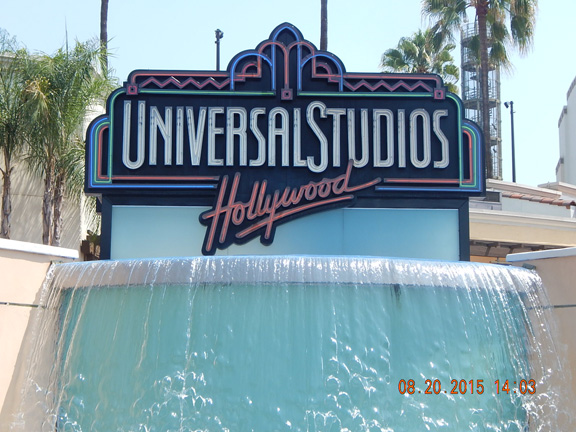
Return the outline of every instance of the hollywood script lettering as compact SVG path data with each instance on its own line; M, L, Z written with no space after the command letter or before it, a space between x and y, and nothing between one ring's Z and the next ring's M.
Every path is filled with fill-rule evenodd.
M276 225L286 220L319 208L336 207L343 207L351 204L355 197L354 193L380 183L380 178L355 186L349 185L353 164L350 159L345 173L334 178L325 178L316 182L312 181L299 187L288 187L268 193L266 180L253 182L250 199L245 202L237 200L237 194L241 179L241 174L237 172L231 181L227 175L222 177L215 204L212 209L200 214L200 222L207 227L203 248L203 254L212 255L218 248L223 249L234 243L243 243L260 234L262 244L272 244Z

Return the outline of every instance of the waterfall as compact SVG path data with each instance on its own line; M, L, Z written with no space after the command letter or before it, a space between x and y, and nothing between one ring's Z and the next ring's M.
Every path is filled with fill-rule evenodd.
M21 404L10 430L41 431L341 431L553 431L572 414L559 411L564 396L561 361L553 342L554 326L546 294L537 275L529 270L492 265L374 258L291 256L287 257L214 257L78 263L55 265L49 275L30 333L30 349L22 392L15 396Z

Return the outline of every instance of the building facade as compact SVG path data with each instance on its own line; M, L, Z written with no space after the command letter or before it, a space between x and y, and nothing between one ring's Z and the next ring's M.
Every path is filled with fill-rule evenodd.
M495 180L487 180L487 195L481 199L470 199L470 243L472 261L493 262L504 262L507 254L571 247L576 246L576 187L565 183L550 183L536 187Z
M562 109L558 123L559 135L559 160L556 169L556 177L558 182L567 183L572 185L576 184L576 93L574 89L576 85L576 77L568 88L567 97L567 103Z

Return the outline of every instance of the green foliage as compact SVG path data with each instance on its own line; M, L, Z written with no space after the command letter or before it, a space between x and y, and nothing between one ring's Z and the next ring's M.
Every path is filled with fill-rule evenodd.
M80 198L83 189L84 149L83 135L90 109L104 104L106 95L110 92L112 80L100 72L102 49L97 40L84 43L76 42L72 49L62 48L52 55L39 54L31 55L18 47L16 41L0 28L0 120L0 150L2 154L3 199L10 181L5 177L12 172L14 159L24 157L30 169L44 178L45 189L42 208L43 222L43 243L59 245L62 206L64 195ZM7 206L3 204L3 220L11 210L8 202ZM5 236L3 223L1 235Z
M473 14L475 33L469 46L479 67L480 77L480 88L482 96L481 114L482 128L485 137L491 137L488 73L492 66L498 66L505 69L512 69L508 53L508 48L515 48L522 54L526 53L533 41L537 0L422 0L422 6L423 14L429 16L434 23L432 29L445 37L453 37L454 33L465 30L464 25L468 23L468 15L469 11ZM493 172L494 165L491 145L485 145L486 177L491 178L499 174Z
M15 39L10 37L5 30L0 29L0 148L5 159L4 164L9 163L13 157L17 157L22 147L24 133L26 129L24 126L26 114L25 95L25 83L22 79L21 70L28 54L24 49L20 49Z
M1 162L0 169L2 180L2 192L0 237L10 238L11 222L11 177L16 163L23 155L25 138L27 132L28 108L25 100L26 84L22 77L21 71L29 56L26 50L19 48L17 41L4 30L0 28L0 158Z
M31 168L45 178L45 185L43 209L44 230L43 242L57 245L59 241L59 230L62 199L64 193L80 195L82 189L84 160L83 132L88 110L95 104L102 103L109 86L109 79L98 72L101 56L101 48L98 41L83 43L77 42L71 50L61 49L51 56L39 56L33 63L28 71L28 94L31 105L34 106L33 115L34 123L31 129L32 137L27 159ZM52 221L52 212L56 213L56 219ZM54 227L54 234L49 233Z
M526 53L532 45L535 27L537 4L537 0L423 0L422 7L424 15L429 16L434 24L432 29L448 38L452 37L460 31L469 18L469 10L475 17L477 26L479 14L485 13L486 21L487 45L486 49L489 63L494 66L499 66L505 69L510 69L509 50L515 48L522 54ZM480 64L480 43L478 33L472 38L476 40L476 57Z
M389 49L382 55L381 64L382 70L386 72L421 73L434 73L440 75L443 79L449 91L457 93L458 89L456 84L459 78L459 69L454 63L454 59L451 53L455 48L454 44L446 42L442 34L433 32L430 28L424 31L419 30L410 37L404 37L400 39L397 48Z

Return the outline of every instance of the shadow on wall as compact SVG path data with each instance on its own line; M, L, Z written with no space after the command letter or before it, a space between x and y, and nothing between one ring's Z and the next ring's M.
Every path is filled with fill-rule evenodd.
M26 171L24 165L20 165L15 168L12 184L12 200L11 239L28 242L42 243L42 200L44 188L44 181L37 176ZM85 230L82 226L81 205L78 200L66 199L64 203L61 247L78 249Z

